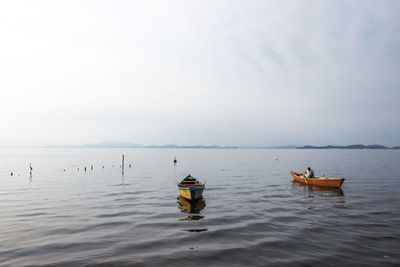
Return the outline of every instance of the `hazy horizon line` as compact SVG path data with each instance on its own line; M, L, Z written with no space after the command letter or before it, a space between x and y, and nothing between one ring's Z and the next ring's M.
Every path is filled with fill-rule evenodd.
M333 146L334 147L361 146L382 146L388 148L395 148L400 146L390 146L379 144L378 143L365 145L360 143L356 144L344 145L334 145L330 144L326 145L296 145L292 144L286 145L215 145L217 144L209 145L178 145L174 144L156 145L151 145L135 144L128 142L108 141L103 142L95 143L90 143L79 145L0 145L0 148L67 148L151 148L174 149L172 148L181 149L199 148L210 149L292 149L308 147L320 148Z

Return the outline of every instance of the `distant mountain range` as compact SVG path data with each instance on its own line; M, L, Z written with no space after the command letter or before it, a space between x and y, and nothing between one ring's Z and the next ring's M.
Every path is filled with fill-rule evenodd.
M400 146L391 147L387 147L382 145L373 144L375 145L370 145L354 144L356 145L338 146L329 145L325 146L314 146L306 145L308 146L297 147L297 149L400 149Z
M234 146L229 146L207 145L201 145L181 146L173 144L161 145L149 145L133 144L126 142L118 142L110 141L112 142L108 142L94 143L75 146L47 146L45 147L52 148L192 148L215 149L236 149L240 147Z
M297 147L297 145L287 145L283 146L241 146L237 148L244 149L296 149Z
M173 144L161 145L150 145L134 144L127 142L111 141L107 141L109 142L93 143L81 145L69 146L59 146L55 145L51 146L45 146L45 148L165 148L188 149L400 149L400 146L390 147L385 146L376 144L372 145L366 145L358 144L342 146L326 145L328 146L313 146L309 145L303 146L290 145L282 146L274 146L270 147L264 146L254 146L250 147L244 146L230 146L208 145L177 145Z
M92 144L87 144L77 147L91 148L89 147L98 148L183 148L198 149L196 148L205 149L294 149L298 147L295 145L280 146L270 147L258 146L254 147L234 146L230 146L208 145L178 145L174 144L160 145L149 145L133 144L126 142L104 142L100 143Z

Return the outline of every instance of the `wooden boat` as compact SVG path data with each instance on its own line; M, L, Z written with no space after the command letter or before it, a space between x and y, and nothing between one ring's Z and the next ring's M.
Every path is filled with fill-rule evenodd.
M195 178L193 177L190 174L182 180L178 185L178 189L180 193L181 196L188 200L194 200L198 199L202 197L202 194L205 188L205 184L202 183Z
M343 178L329 178L324 176L312 178L305 178L304 174L302 173L291 171L294 181L302 183L308 185L316 186L329 187L340 187L343 183L345 179Z

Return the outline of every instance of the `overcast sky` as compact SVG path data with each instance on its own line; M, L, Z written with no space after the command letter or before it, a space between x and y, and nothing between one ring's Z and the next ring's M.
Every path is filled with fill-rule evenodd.
M115 140L141 144L218 145L264 145L268 146L292 144L302 145L347 144L361 143L368 144L400 145L400 1L193 1L26 1L6 0L0 3L0 146L47 145L72 145Z

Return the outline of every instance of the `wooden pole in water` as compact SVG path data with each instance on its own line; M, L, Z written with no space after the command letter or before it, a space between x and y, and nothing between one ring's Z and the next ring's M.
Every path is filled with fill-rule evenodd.
M122 155L122 174L124 174L124 155Z

